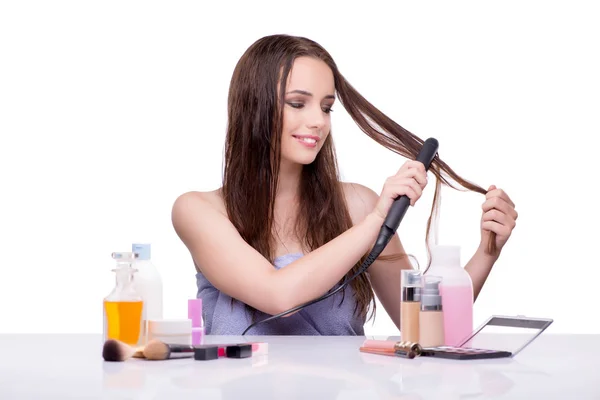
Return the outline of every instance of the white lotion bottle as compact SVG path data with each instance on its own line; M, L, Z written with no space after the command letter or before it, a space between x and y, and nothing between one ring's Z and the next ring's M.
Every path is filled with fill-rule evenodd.
M134 281L134 287L136 291L142 298L144 302L142 314L142 330L138 346L142 346L147 343L148 325L148 320L159 320L163 319L163 290L162 279L156 267L151 260L151 244L132 243L132 252L138 254L133 266L137 271Z

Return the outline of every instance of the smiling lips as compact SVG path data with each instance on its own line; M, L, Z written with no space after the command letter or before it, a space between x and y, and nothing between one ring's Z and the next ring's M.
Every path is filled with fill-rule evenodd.
M299 142L305 146L312 148L316 147L318 142L320 138L318 136L312 135L293 135L294 138Z

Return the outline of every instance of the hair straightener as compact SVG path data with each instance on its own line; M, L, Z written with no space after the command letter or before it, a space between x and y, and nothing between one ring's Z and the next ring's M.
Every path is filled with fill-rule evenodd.
M410 202L410 197L403 195L395 199L385 219L373 248L366 259L357 272L336 289L318 298L297 306L291 309L272 316L260 321L255 322L247 327L241 335L244 335L253 327L259 324L268 322L297 311L323 300L337 293L345 288L352 280L365 271L377 258L385 248L395 233L408 209ZM417 156L416 160L424 164L426 171L428 170L438 151L439 143L435 138L429 138L424 143L420 151Z

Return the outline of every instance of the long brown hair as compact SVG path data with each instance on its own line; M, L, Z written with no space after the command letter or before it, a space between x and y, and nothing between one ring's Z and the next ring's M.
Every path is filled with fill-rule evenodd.
M351 86L341 74L329 53L317 43L307 38L284 35L272 35L260 39L251 45L240 59L234 70L230 85L228 100L228 121L226 135L222 193L229 218L244 240L273 263L275 243L273 233L275 196L277 190L280 156L280 141L285 88L289 73L295 59L304 56L313 57L326 63L332 69L337 95L341 103L363 132L383 146L407 158L415 159L424 141L399 125L376 108ZM296 232L304 248L309 251L318 248L350 228L352 223L343 192L332 138L329 134L314 162L303 167ZM432 222L437 213L441 183L460 190L448 177L466 189L485 194L484 189L459 177L438 155L429 168L437 178L431 213L427 223L426 244L429 240ZM350 283L356 300L356 311L365 316L375 296L367 274L361 274ZM365 254L345 277L353 275L363 262ZM495 252L495 238L491 238L489 252Z

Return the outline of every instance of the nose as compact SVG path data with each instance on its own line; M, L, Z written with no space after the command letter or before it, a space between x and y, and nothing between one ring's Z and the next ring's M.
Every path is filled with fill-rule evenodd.
M315 106L311 108L309 115L306 117L308 118L307 123L309 129L314 130L322 131L326 124L326 116L322 109L320 105Z

